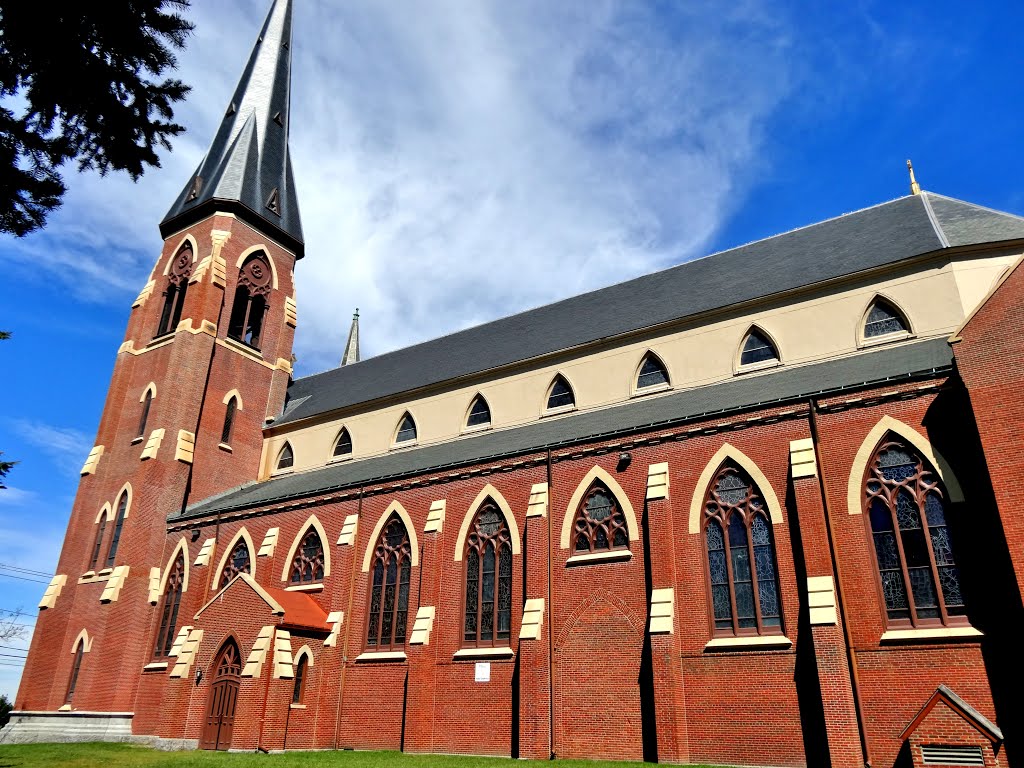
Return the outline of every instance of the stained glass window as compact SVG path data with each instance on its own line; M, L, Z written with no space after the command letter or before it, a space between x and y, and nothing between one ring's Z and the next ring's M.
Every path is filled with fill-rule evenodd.
M628 548L628 530L625 516L612 493L601 482L595 482L585 495L577 511L573 526L574 538L574 552L584 553Z
M395 443L407 442L416 440L417 436L417 429L414 421L410 414L406 413L401 420L395 439Z
M639 372L636 386L637 390L641 389L663 385L667 385L669 381L667 372L664 366L658 358L652 354L648 354L644 359Z
M160 613L161 618L154 653L158 657L168 656L172 648L177 628L177 621L183 588L185 566L184 555L179 553L167 577Z
M279 454L277 464L277 469L279 470L293 467L294 463L294 453L289 443L286 443Z
M877 449L869 465L866 487L866 508L887 618L892 625L905 625L963 623L966 610L947 520L947 495L933 469L916 450L890 435Z
M310 528L302 539L292 562L290 580L291 584L315 583L323 580L325 573L324 548L319 535L314 528Z
M348 431L343 428L336 441L333 452L333 457L338 457L352 454L353 448L352 441Z
M879 299L870 307L864 329L864 337L867 338L908 331L905 321L893 306L883 300Z
M472 427L486 425L491 422L491 416L488 404L482 396L477 395L471 406L467 422L467 427Z
M704 508L704 532L709 574L713 623L716 634L727 635L773 634L781 632L781 607L772 527L766 506L754 483L745 472L730 463L721 468L712 483Z
M504 516L494 502L489 499L481 507L471 525L466 541L466 575L464 644L470 646L507 646L510 640L512 588L512 548L510 532Z
M240 539L230 554L222 572L220 582L221 587L225 586L240 573L251 574L251 557L247 542L243 539Z
M377 649L399 648L405 645L406 636L411 566L411 546L408 534L402 520L394 514L385 525L374 551L374 557L371 569L370 600L368 615L367 646Z
M567 381L563 376L559 375L555 379L550 389L547 404L547 409L554 409L564 407L573 406L575 403L573 392Z
M767 336L757 329L752 329L748 334L743 344L740 361L740 365L749 365L769 361L776 361L780 358L777 351Z

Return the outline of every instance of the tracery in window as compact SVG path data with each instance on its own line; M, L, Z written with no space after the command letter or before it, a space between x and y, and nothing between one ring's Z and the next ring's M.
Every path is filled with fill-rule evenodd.
M114 565L124 522L127 513L128 499L128 495L127 491L123 491L119 500L112 537L110 544L106 561L106 567L110 569Z
M65 698L65 704L70 705L73 700L84 655L86 643L84 636L79 641L76 647L73 663Z
M880 298L875 300L868 312L864 327L864 338L870 338L897 333L907 333L909 329L903 317L893 305Z
M100 517L93 549L88 568L90 571L95 570L98 564L109 513L103 512Z
M748 635L781 633L781 610L773 532L767 507L755 484L745 472L730 462L720 469L711 485L704 507L704 533L709 575L714 631L720 635Z
M160 336L175 330L181 319L187 288L193 265L193 253L191 244L186 242L181 247L173 259L168 272L168 283L164 293L164 300L156 335Z
M294 454L289 442L285 444L278 456L276 467L277 470L287 469L293 467L294 463Z
M260 253L249 257L243 264L240 270L228 327L228 336L249 346L260 349L261 335L273 280L272 270L264 255Z
M335 443L332 456L337 457L351 455L353 451L353 444L349 432L343 427Z
M323 543L315 528L311 527L302 539L292 562L289 581L293 584L304 584L320 582L324 579L325 571L325 564Z
M555 378L549 390L546 409L551 410L570 407L575 405L575 400L573 391L565 377L559 374Z
M491 420L491 413L487 402L482 395L477 395L472 402L469 412L466 425L468 427L478 427L490 424Z
M170 654L177 630L177 622L184 582L185 565L183 553L179 553L167 578L160 610L160 625L158 630L154 654L158 657L165 657Z
M237 408L237 398L233 396L228 401L226 407L224 423L222 428L221 443L226 444L230 444L231 437L235 415Z
M368 613L367 645L379 649L397 648L405 645L411 568L411 547L408 532L398 515L393 515L384 527L374 551L371 567L370 599Z
M934 471L917 450L889 434L876 451L869 465L865 487L866 501L881 589L890 625L966 624L964 598L952 540L947 526L948 496Z
M740 365L743 366L779 360L779 354L771 340L759 329L753 328L748 333L743 343L740 359Z
M251 574L251 556L248 545L244 538L240 538L228 558L221 575L220 584L221 588L225 586L240 573Z
M137 433L137 437L143 437L145 434L148 418L150 412L153 396L153 392L151 388L146 390L143 400L140 416L140 420Z
M669 381L667 370L662 362L657 356L652 353L648 353L644 358L639 370L636 385L637 390L668 385Z
M466 540L465 551L466 573L464 612L464 644L471 646L508 646L511 627L512 578L512 547L510 531L503 514L494 502L488 499L480 508L471 525Z
M305 692L308 667L308 656L304 653L300 653L295 667L293 685L292 704L302 704Z
M415 422L409 413L405 413L398 427L395 439L395 444L400 443L414 441L417 439L417 430Z
M583 553L628 548L628 529L625 515L614 496L603 483L596 481L584 496L577 510L573 525L574 549L576 553Z

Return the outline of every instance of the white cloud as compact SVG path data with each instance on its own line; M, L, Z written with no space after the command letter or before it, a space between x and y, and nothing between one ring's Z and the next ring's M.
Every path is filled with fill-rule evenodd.
M92 441L90 436L77 429L55 426L38 421L26 419L14 419L11 423L15 431L26 441L39 449L53 460L63 471L75 475L76 477L92 446Z
M21 489L12 486L8 486L4 489L0 490L0 505L20 507L25 505L36 497L35 492Z
M296 3L292 105L292 144L307 247L296 273L301 322L296 348L301 373L336 365L354 306L362 309L364 353L373 354L697 256L737 203L740 178L758 164L762 125L791 89L787 28L757 3L652 5L612 0L569 2L325 2ZM150 171L138 186L117 177L73 176L67 203L46 232L13 245L13 262L23 275L53 274L86 299L124 304L141 288L160 243L155 227L206 149L266 9L266 0L193 5L197 32L181 62L181 77L195 88L177 118L190 128L159 171Z

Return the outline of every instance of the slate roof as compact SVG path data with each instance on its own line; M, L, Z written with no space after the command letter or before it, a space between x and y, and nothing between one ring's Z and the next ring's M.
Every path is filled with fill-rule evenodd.
M951 370L952 352L944 337L887 347L809 365L777 368L768 373L737 377L725 382L661 396L634 400L617 406L574 414L505 430L497 430L442 443L414 448L251 484L190 506L184 514L172 514L171 521L267 504L370 483L511 456L675 424L714 415L801 400L817 395L858 388L870 384L932 375Z
M256 226L268 225L284 244L294 249L300 259L303 251L303 236L288 145L290 114L290 89L292 0L275 0L208 152L160 224L164 237L215 210L229 209ZM190 198L197 175L202 181L194 200ZM267 206L276 188L276 212Z
M573 347L738 303L882 266L950 247L1024 238L1024 219L932 193L912 195L689 262L671 268L295 381L289 388L288 403L276 426Z

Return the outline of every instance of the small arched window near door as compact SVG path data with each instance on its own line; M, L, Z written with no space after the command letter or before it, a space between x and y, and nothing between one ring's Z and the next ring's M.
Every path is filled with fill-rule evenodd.
M193 252L191 244L186 241L181 247L173 259L168 270L168 279L167 286L164 292L164 301L157 330L156 336L160 336L174 331L181 319L187 288L193 265Z
M772 525L767 507L755 484L743 470L729 462L720 469L712 482L704 506L704 532L709 575L714 631L716 635L734 636L781 633L781 611Z
M317 531L311 527L305 534L300 543L292 562L289 580L291 584L310 584L320 582L324 579L325 571L325 565L323 544Z
M292 700L292 704L301 704L304 702L309 666L310 655L307 649L303 648L297 656L294 673Z
M934 470L917 450L890 433L876 450L869 464L865 486L865 498L882 595L889 626L906 626L967 624L965 603L952 540L948 528L948 495Z
M228 327L228 337L259 350L269 296L273 282L273 272L263 253L252 255L244 262L240 270Z
M510 637L512 590L512 547L510 530L501 511L492 500L487 499L475 516L466 539L465 561L466 565L464 633L464 644L468 646L508 646Z
M399 515L393 515L382 530L373 554L368 615L367 646L382 649L399 648L404 646L406 639L407 620L411 567L411 547L409 535Z
M647 389L668 387L669 379L666 367L657 355L649 352L644 357L638 372L636 383L636 390L641 391Z
M575 401L574 392L565 377L559 374L554 379L548 391L546 406L546 410L551 411L562 409L569 409L575 406Z
M121 494L118 505L113 532L106 561L106 568L112 568L115 562L124 523L128 510L128 493L126 489Z
M867 313L863 329L863 335L865 339L870 339L887 336L906 335L909 331L909 325L903 315L892 303L881 298L876 298Z
M294 464L294 454L289 442L285 444L279 453L276 465L276 470L283 470L292 468Z
M80 638L76 647L71 671L66 692L65 701L65 705L71 705L76 689L83 659L86 648L86 637Z
M585 495L577 510L573 525L574 551L580 554L628 548L629 537L626 518L615 497L601 482L594 482Z
M746 336L741 348L740 361L740 366L749 366L781 361L778 352L774 344L767 334L755 327L750 330Z

